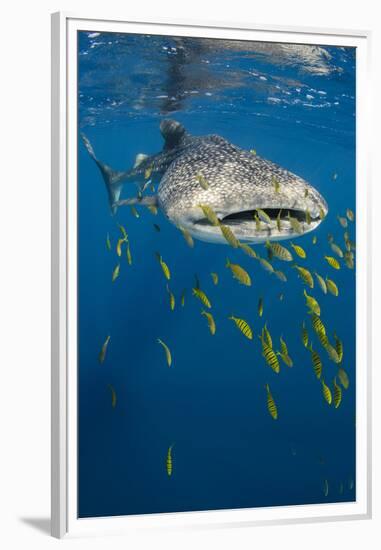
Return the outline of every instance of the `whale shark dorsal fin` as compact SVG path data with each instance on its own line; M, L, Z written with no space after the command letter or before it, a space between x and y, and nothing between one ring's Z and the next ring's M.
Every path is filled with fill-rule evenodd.
M165 142L164 149L171 149L179 145L179 144L186 133L186 131L183 125L177 121L172 119L163 119L160 124L160 130L162 135Z
M148 158L148 155L142 153L138 153L140 154L137 154L135 160L133 168L137 168L142 162Z

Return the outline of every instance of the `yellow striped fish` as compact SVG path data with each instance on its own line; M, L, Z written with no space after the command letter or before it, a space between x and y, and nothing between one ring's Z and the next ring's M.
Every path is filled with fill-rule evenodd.
M343 253L341 249L338 245L333 242L330 245L332 250L338 257L343 258Z
M280 339L280 343L281 351L279 354L280 356L287 366L292 367L293 365L292 359L290 358L287 346L281 335Z
M232 315L232 316L228 317L228 319L234 321L234 322L239 330L241 331L244 336L250 340L252 340L253 336L252 330L249 325L244 319L238 318Z
M291 367L293 366L293 362L289 355L286 355L280 352L277 352L277 355L281 357L282 361L289 367Z
M337 296L338 296L339 292L338 288L334 281L326 277L326 285L328 290L332 295Z
M266 323L263 328L262 331L261 340L265 339L264 340L271 349L273 347L272 338L270 333L267 327L267 323Z
M168 285L166 287L169 297L169 302L171 311L173 311L175 308L175 297L173 293L171 291Z
M126 241L128 240L128 236L126 230L123 225L119 224L118 225L119 229L122 234L124 240Z
M210 309L212 307L211 304L211 303L205 293L199 288L192 288L192 290L193 296L197 297L203 304L206 307Z
M135 218L139 218L140 216L136 209L132 204L130 207L130 209L132 214Z
M311 215L309 210L308 209L305 211L306 221L308 225L311 225L312 221Z
M115 408L117 400L116 392L114 388L111 384L108 384L108 388L110 389L111 395L111 402L112 408Z
M274 269L270 262L263 258L259 258L259 261L261 265L264 269L270 273L273 273L274 271Z
M350 269L354 269L354 257L352 252L346 252L344 255L344 259L346 266Z
M150 178L153 170L153 163L151 163L145 170L144 175L144 177L147 181Z
M266 241L265 246L270 250L273 255L274 256L279 259L285 261L292 261L293 257L289 250L277 242L274 242Z
M203 310L201 311L201 315L205 316L207 320L209 329L211 334L214 335L216 331L216 325L212 314Z
M275 192L278 193L280 192L280 183L278 179L273 176L272 177L271 179L274 187Z
M330 256L326 256L324 257L328 264L333 268L337 270L340 269L340 265L338 261L334 257Z
M306 257L306 253L302 247L298 245L296 245L291 242L291 246L295 252L300 258L305 259Z
M274 273L277 278L281 281L283 282L287 282L287 278L285 274L281 271L279 270L275 270Z
M266 362L276 374L280 372L280 367L279 362L277 356L271 347L266 343L264 339L261 339L262 343L262 354L265 359Z
M231 263L229 259L230 258L227 258L226 263L226 267L230 269L234 278L237 280L242 284L246 286L251 286L251 279L249 275L240 265Z
M337 364L340 363L340 359L335 347L334 347L329 343L324 346L328 354L330 359Z
M214 285L217 285L219 280L218 275L217 273L213 272L212 271L211 275Z
M278 417L278 410L272 395L268 384L266 384L265 389L266 387L267 397L267 404L268 412L275 421Z
M336 409L340 406L342 399L342 392L341 387L337 384L336 379L335 377L333 383L334 384L333 397L334 406Z
M168 346L159 338L157 338L157 342L162 346L165 352L168 367L171 367L172 362L172 358L170 350Z
M220 222L216 214L213 209L209 206L205 204L200 204L198 205L201 209L204 215L213 226L219 226Z
M354 220L354 212L350 209L348 208L346 211L346 215L349 221L353 222Z
M257 214L258 213L255 213L254 218L256 225L256 230L257 232L261 231L261 222Z
M305 326L305 322L303 322L302 327L301 336L303 345L307 348L308 346L309 341L308 332Z
M206 190L210 187L209 186L207 179L201 174L198 174L197 173L196 178L201 187L205 190Z
M326 281L322 278L324 277L320 276L317 272L314 272L316 278L321 289L324 294L327 294L327 288Z
M147 188L152 184L152 180L149 179L140 187L141 197L143 197L143 195Z
M309 296L305 290L304 291L304 295L306 299L306 304L310 311L320 316L321 311L318 303L314 297L310 295Z
M243 250L247 255L255 259L257 259L257 255L255 251L248 245L244 243L239 243L239 248Z
M315 234L312 238L312 244L314 244L314 246L317 242L317 238Z
M339 362L342 362L343 354L343 344L342 342L334 332L335 346L335 348L338 356Z
M337 218L340 224L343 228L347 228L348 226L348 222L346 218L344 217L337 216Z
M124 238L120 238L117 242L116 251L118 257L120 257L122 253L122 251L121 247L123 242L125 242L125 240Z
M288 213L288 219L290 224L292 228L296 233L301 234L303 233L303 228L299 221L295 218L290 216L290 213Z
M297 269L299 275L303 282L311 288L314 288L314 283L313 278L309 270L303 267L301 267L295 264L295 265L291 266L296 269Z
M235 236L233 232L228 226L221 224L219 226L222 234L227 242L234 248L238 248L240 243L239 242L239 241Z
M327 497L329 493L329 487L328 480L325 479L323 483L323 493L325 497Z
M190 248L193 248L194 246L194 241L191 235L188 230L185 229L180 226L179 225L179 230L180 230L184 238L184 239Z
M260 297L258 303L258 314L261 318L263 314L263 299L264 298Z
M158 260L164 275L168 281L171 277L171 274L168 266L164 260L163 260L161 255L159 254L161 253L156 252L156 256Z
M314 350L313 349L311 344L308 348L311 354L312 363L315 374L318 379L322 378L321 377L322 371L322 363L319 354Z
M132 257L131 253L130 246L129 242L127 242L126 251L127 260L129 265L132 265Z
M312 324L314 329L316 333L321 333L326 334L326 330L324 325L319 316L315 314L312 314L311 319Z
M261 209L257 209L256 211L259 219L263 222L267 224L271 224L271 219L269 215L264 211Z
M107 249L110 250L111 250L111 243L109 233L107 233L106 244Z
M293 362L289 355L287 346L281 335L280 339L280 343L281 351L277 353L288 367L292 367L293 366Z
M172 444L168 449L166 457L166 471L169 478L172 474L173 470L173 465L172 450L174 446L174 444Z
M110 334L106 339L102 346L101 350L98 357L99 361L99 363L103 363L105 359L108 346L110 339Z
M114 282L118 277L120 273L120 264L116 264L118 265L114 268L112 275L112 282Z
M281 231L282 224L281 223L281 212L282 212L280 209L276 218L276 225L279 232Z
M185 288L182 292L180 299L181 306L184 307L185 303L185 298L186 292Z
M332 401L332 394L330 389L325 383L323 379L322 382L322 390L323 396L326 402L330 405L331 405Z
M348 376L346 372L343 368L339 368L338 371L337 375L340 382L344 389L348 389L349 385L349 380Z
M321 344L328 354L330 353L331 344L329 342L328 336L324 333L319 331L318 330L317 335Z

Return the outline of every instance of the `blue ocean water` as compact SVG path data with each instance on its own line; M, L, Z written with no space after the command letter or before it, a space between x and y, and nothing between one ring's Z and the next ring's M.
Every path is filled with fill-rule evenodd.
M163 117L179 120L193 135L217 134L272 161L303 177L319 190L329 204L329 214L316 230L293 241L306 250L306 260L293 256L298 264L336 281L340 295L323 294L315 278L315 289L307 288L291 266L274 258L274 264L288 276L286 284L263 270L257 261L230 247L197 241L191 249L179 231L163 216L138 207L139 219L125 206L112 217L101 174L80 140L78 153L79 327L79 442L79 517L84 517L355 501L355 272L340 258L341 270L335 270L325 262L324 255L334 256L328 240L329 234L345 252L344 231L336 216L345 217L347 207L355 211L355 49L332 47L284 47L280 45L88 32L79 34L79 130L89 138L99 159L116 169L130 169L138 153L154 154L164 146L158 127ZM337 409L324 400L321 383L314 374L310 353L301 342L301 327L304 320L314 347L324 363L322 377L331 390L338 370L318 341L305 305L304 289L319 301L329 340L335 331L343 342L344 352L342 363L350 382ZM278 375L264 361L259 335L266 322L277 350L280 336L286 341L294 367L282 364ZM196 275L210 300L217 329L212 337L199 301L191 295ZM251 273L252 287L240 285L225 266L227 256ZM121 259L116 255L120 223L127 229L133 264L128 264L124 248ZM154 254L159 251L171 270L170 287L177 301L171 312L164 275ZM254 333L252 342L245 338L228 318L232 314L248 321ZM276 421L268 413L266 383L270 386L279 413ZM169 369L158 337L170 347L174 363ZM98 363L99 352L108 335L110 339L104 363ZM122 197L136 196L136 186L126 183ZM168 448L172 446L172 475L168 475L166 463ZM354 241L355 224L348 220L348 233ZM112 272L120 262L120 276L112 283ZM267 256L264 245L253 245L258 254ZM258 298L263 297L263 317L258 316ZM218 272L219 284L214 286L210 273ZM186 292L184 308L179 302L183 288ZM116 402L113 408L111 388L115 391ZM105 244L109 233L111 250Z

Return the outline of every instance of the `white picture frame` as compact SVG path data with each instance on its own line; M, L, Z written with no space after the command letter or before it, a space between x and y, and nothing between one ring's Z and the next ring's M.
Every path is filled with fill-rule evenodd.
M130 21L111 15L104 17L55 12L52 16L52 513L52 535L57 537L114 533L128 533L131 529L164 528L202 526L277 524L282 523L363 519L371 517L371 307L370 208L371 183L368 170L370 143L368 91L370 87L370 70L369 63L370 35L369 31L333 29L299 28L229 23L160 20ZM76 284L76 249L77 129L76 97L77 83L77 53L76 34L78 30L132 32L153 34L208 37L353 46L357 48L356 99L356 185L358 190L356 207L357 219L356 241L357 245L356 361L357 365L356 414L356 435L357 439L356 460L356 502L346 503L163 514L85 519L77 519L77 436L76 321L77 307Z

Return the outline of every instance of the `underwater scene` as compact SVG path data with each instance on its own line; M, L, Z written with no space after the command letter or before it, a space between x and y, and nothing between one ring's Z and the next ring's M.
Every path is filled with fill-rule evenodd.
M79 518L108 516L348 502L356 501L355 222L355 88L356 60L354 48L181 37L90 32L78 33L78 512Z

